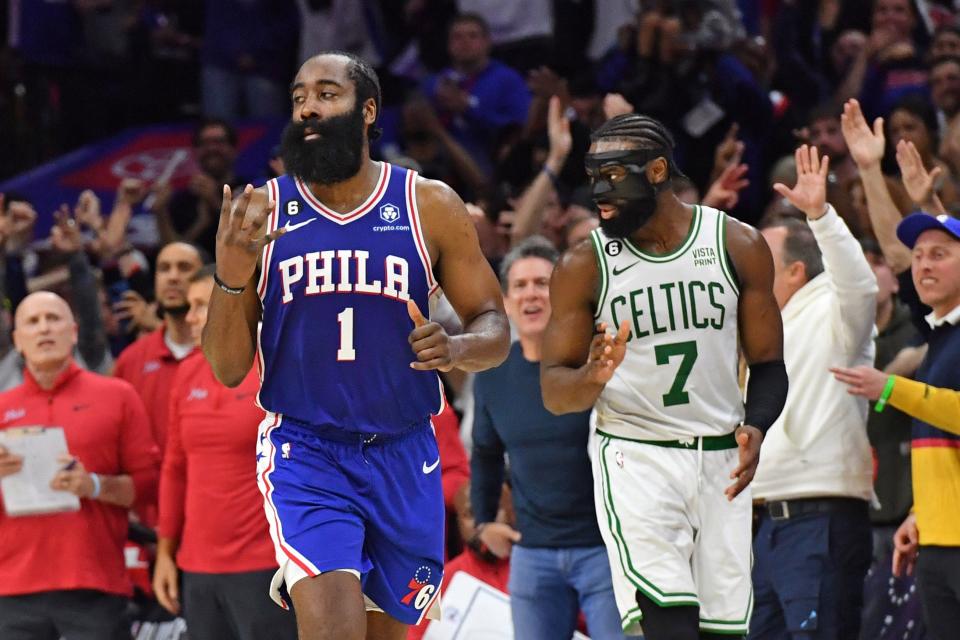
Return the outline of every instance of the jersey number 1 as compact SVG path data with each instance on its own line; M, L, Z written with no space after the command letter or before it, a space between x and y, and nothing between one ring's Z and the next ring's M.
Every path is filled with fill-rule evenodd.
M657 345L655 349L656 361L658 365L666 365L673 356L683 356L673 383L668 392L662 396L663 402L665 407L680 405L689 403L689 395L684 388L698 355L697 345L696 341L681 342Z
M340 327L340 344L337 354L337 361L355 361L356 357L356 353L353 343L354 319L354 308L348 307L337 315L337 320Z

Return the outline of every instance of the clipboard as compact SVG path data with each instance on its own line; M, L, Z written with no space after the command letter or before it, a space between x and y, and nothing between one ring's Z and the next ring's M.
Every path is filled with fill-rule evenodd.
M452 579L443 594L441 619L430 623L423 636L424 640L515 640L512 623L509 596L464 572L458 572ZM575 631L572 640L591 640L587 636Z
M68 492L50 489L50 482L63 465L56 458L68 451L64 428L36 426L12 428L0 431L0 444L12 453L25 457L21 472L0 479L0 490L6 515L13 517L75 511L80 510L80 502L78 497Z

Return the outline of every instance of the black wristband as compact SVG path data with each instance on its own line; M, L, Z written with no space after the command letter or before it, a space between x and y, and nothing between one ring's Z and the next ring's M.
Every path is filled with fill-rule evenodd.
M777 419L782 411L787 397L788 387L788 379L783 360L750 364L744 424L755 427L765 434Z
M222 281L216 273L214 273L213 277L216 285L222 290L226 293L232 295L239 295L243 293L246 287L245 286L237 288L229 286Z

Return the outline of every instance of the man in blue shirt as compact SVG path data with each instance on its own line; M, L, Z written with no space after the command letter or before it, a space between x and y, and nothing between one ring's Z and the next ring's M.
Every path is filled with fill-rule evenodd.
M526 121L531 95L522 76L511 68L489 57L491 42L488 24L477 14L461 14L453 20L448 33L448 50L452 66L428 78L423 87L424 92L434 104L442 121L448 130L468 151L487 174L492 171L492 154L502 133L512 125L519 127Z
M609 563L595 516L591 467L587 452L589 412L554 416L544 407L540 390L539 365L542 338L550 315L549 284L558 253L543 237L534 236L517 245L503 260L500 274L506 310L519 336L501 367L478 374L475 384L471 500L481 542L498 557L512 557L509 583L515 637L527 640L564 640L572 636L580 609L584 612L590 636L595 640L622 639L621 623L613 594ZM504 453L509 455L517 530L504 523L495 522L504 472Z

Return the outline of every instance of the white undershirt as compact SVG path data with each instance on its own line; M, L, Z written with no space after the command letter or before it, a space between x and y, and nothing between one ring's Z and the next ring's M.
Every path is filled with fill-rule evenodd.
M164 331L164 342L174 356L177 361L181 360L187 356L192 351L194 347L193 343L183 344L177 343L173 341L169 330Z

